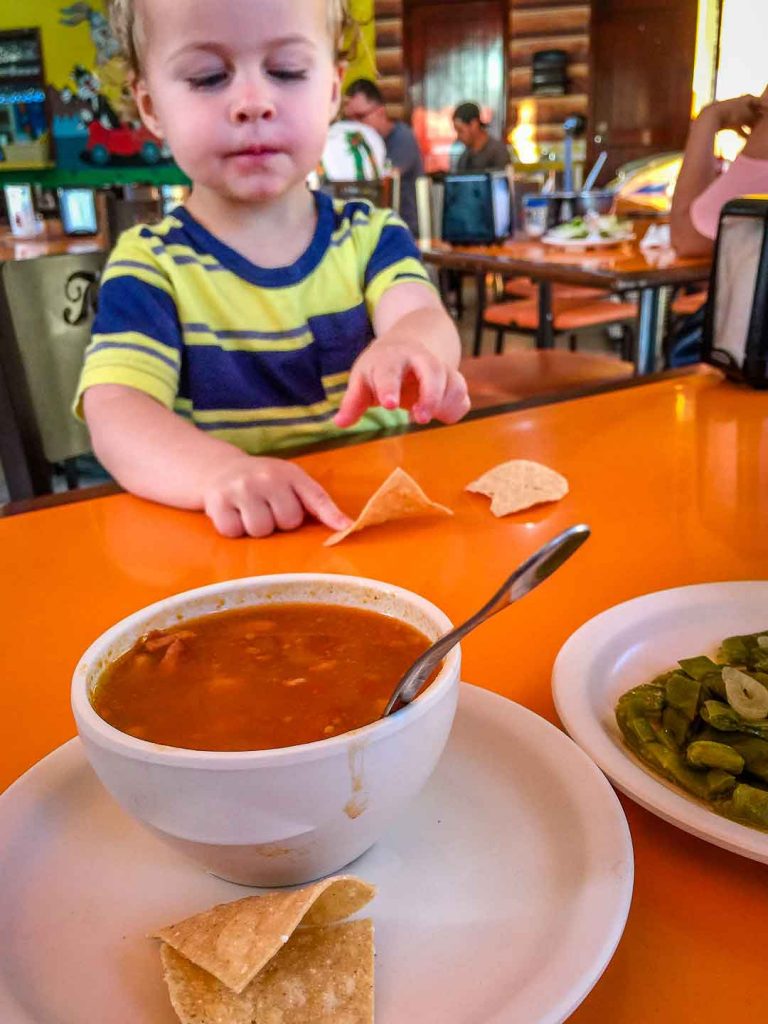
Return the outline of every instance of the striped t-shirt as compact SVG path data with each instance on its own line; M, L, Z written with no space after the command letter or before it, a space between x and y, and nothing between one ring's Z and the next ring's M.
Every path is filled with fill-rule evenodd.
M182 206L156 225L140 225L122 233L103 273L98 308L76 398L76 408L80 413L82 394L90 386L105 383L126 385L140 390L191 421L202 430L254 454L343 434L331 421L346 388L352 363L373 338L372 317L382 294L399 283L416 281L431 286L410 233L394 212L373 207L365 200L338 202L316 192L317 226L308 249L291 266L269 269L257 266L213 236ZM403 410L371 409L351 430L363 431L405 423Z

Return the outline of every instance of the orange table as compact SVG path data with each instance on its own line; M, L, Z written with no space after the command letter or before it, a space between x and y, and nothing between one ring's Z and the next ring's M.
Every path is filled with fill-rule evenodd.
M0 785L5 785L75 732L69 709L69 681L75 662L88 643L117 619L167 594L230 577L278 571L327 571L374 576L421 592L457 620L479 607L513 565L558 531L579 520L591 524L594 536L572 561L519 605L488 623L464 643L464 679L507 695L553 721L550 670L561 643L586 619L617 602L660 588L706 581L768 576L768 432L765 395L722 382L715 372L677 377L591 397L477 419L451 428L425 431L303 457L300 462L327 486L343 507L354 513L393 466L403 465L435 500L452 505L456 516L373 529L331 549L321 545L328 532L317 525L266 540L226 540L217 536L202 515L161 508L121 494L0 519L0 622ZM623 799L634 841L637 884L626 930L612 963L573 1019L580 1024L704 1024L765 1020L763 935L768 904L768 869L697 840ZM515 456L539 459L568 475L572 493L556 504L498 520L490 516L487 499L463 491L464 484L495 463Z

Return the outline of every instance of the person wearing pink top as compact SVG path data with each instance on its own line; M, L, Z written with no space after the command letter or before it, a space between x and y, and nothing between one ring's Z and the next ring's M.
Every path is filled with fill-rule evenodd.
M768 87L760 97L748 95L713 103L703 109L691 126L681 169L673 198L671 212L671 238L674 249L681 257L711 253L722 207L729 200L743 195L768 193ZM725 129L736 130L747 138L745 148L725 173L719 174L719 163L714 154L714 142L717 132Z

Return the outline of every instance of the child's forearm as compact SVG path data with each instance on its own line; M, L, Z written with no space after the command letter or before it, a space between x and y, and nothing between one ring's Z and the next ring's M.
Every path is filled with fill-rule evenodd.
M411 337L430 351L448 367L455 370L459 365L461 354L461 345L458 333L454 323L440 304L434 307L425 307L406 313L395 322L390 329L400 341ZM389 331L384 331L377 340L386 343Z
M186 509L201 510L204 506L204 493L212 478L223 470L228 462L248 459L247 455L230 444L211 437L138 390L118 385L99 385L88 389L84 396L84 410L96 456L109 472L124 488L144 498Z

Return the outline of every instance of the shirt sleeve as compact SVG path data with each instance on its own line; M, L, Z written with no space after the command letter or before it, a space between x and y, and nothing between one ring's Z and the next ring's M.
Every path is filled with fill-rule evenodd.
M105 268L98 296L98 308L74 403L75 414L82 419L82 396L89 387L100 384L116 384L129 386L145 393L167 407L172 409L178 392L182 350L182 335L171 282L159 265L151 247L150 238L142 236L142 228L135 228L121 236Z
M371 225L374 232L378 231L373 248L366 265L364 275L364 290L366 306L371 320L382 296L390 288L399 284L417 282L433 288L413 238L405 223L393 211L377 210Z
M727 171L712 182L691 204L690 215L694 227L703 236L712 239L716 238L722 206L732 199L751 194L768 192L768 161L739 155Z

